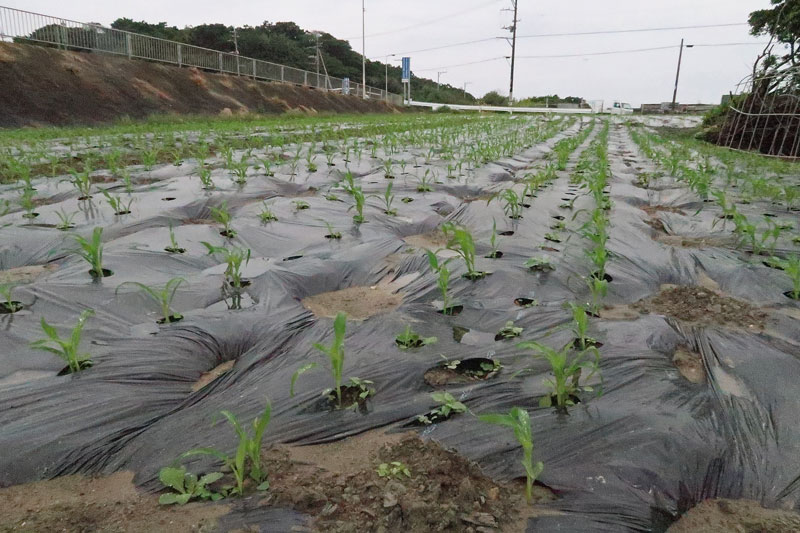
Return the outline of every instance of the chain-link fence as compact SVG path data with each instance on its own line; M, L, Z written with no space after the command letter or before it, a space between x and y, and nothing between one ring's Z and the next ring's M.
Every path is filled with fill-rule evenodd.
M182 67L194 67L206 70L251 77L258 80L278 81L356 95L362 95L362 85L354 82L347 83L341 79L283 65L238 55L106 27L95 23L84 23L16 9L0 6L0 39L6 41L26 41L48 45L66 50L87 50L124 56L130 59L142 59L172 64ZM383 99L402 106L402 97L368 85L365 93L371 99Z
M749 76L736 87L736 94L732 96L726 118L719 133L718 144L738 150L756 150L767 155L794 158L800 157L800 66L763 75Z

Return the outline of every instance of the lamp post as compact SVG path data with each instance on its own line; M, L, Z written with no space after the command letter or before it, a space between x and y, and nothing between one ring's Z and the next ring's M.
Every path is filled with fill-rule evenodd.
M437 73L437 92L440 88L440 78L441 74L444 74L448 72L446 71L440 71L438 72Z
M680 73L681 66L682 60L682 54L684 46L687 48L691 48L695 45L690 44L684 45L684 39L682 39L680 46L678 62L676 77L671 108L673 112L675 112L676 106L677 95Z

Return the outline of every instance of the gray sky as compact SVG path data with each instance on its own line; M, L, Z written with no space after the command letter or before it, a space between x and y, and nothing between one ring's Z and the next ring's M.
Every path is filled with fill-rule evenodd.
M635 104L671 101L680 37L693 44L758 43L765 39L749 37L748 26L728 27L604 35L525 38L518 40L515 97L544 94L575 95L591 99L621 99ZM361 0L282 0L205 2L178 0L99 1L3 0L4 5L77 20L107 24L119 17L183 26L217 22L233 25L257 25L264 21L294 21L304 29L324 30L339 38L349 38L354 49L361 51ZM573 0L553 1L519 0L519 35L739 23L745 23L749 12L769 6L769 0ZM490 39L510 34L500 28L511 23L510 0L367 0L366 25L366 55L372 59L473 40ZM473 44L410 54L414 73L436 80L437 70L446 70L441 81L460 87L467 81L469 91L479 96L492 89L508 94L509 62L502 56L510 56L510 46L501 38ZM756 44L737 46L696 47L684 50L678 101L715 103L747 74L757 53L762 49ZM528 58L524 56L547 56L664 47L673 48L645 52L561 58ZM455 66L483 60L490 61L469 65Z

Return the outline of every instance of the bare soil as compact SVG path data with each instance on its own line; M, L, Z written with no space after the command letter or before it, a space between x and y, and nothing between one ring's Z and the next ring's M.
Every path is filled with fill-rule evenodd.
M195 392L201 389L209 384L219 377L232 369L235 363L235 360L231 360L223 363L208 372L203 373L199 379L195 383L192 387L192 391Z
M129 532L207 532L215 529L217 519L229 511L227 505L192 503L182 506L159 506L158 496L141 493L133 486L133 472L120 472L107 477L91 478L80 476L67 476L48 481L42 481L0 489L0 532L102 532L106 533Z
M325 532L408 531L414 532L447 531L471 532L486 531L524 531L527 518L538 513L553 512L525 505L522 484L500 485L485 476L475 464L433 442L424 442L413 434L384 435L382 431L373 431L338 443L296 448L277 447L265 453L266 464L269 469L271 488L261 504L288 506L313 516L312 530ZM380 477L376 471L381 462L388 464L401 461L412 476ZM535 486L535 504L555 499L545 487Z
M65 51L26 44L0 43L0 79L4 80L0 98L0 127L16 127L46 125L98 124L112 122L122 117L143 118L157 114L186 114L281 113L292 110L308 114L319 112L398 112L397 108L381 101L371 100L277 82L262 82L242 77L205 72L195 68L185 68L94 53Z
M446 247L448 240L444 233L438 230L429 233L406 236L403 239L408 245L416 248L436 250L437 249Z
M699 384L705 382L706 378L704 367L701 355L685 348L678 348L673 355L672 361L683 377L692 383Z
M659 235L654 240L670 246L689 248L696 248L725 247L734 243L733 238L723 237L691 237L676 235Z
M710 325L714 324L731 327L741 327L751 330L764 328L767 314L749 303L729 297L703 287L679 286L664 286L658 294L652 297L641 300L630 306L640 312L661 314L687 322L704 325Z
M685 211L680 208L672 206L660 205L650 205L646 206L641 206L640 208L651 216L656 214L659 212L667 212L685 215Z
M761 506L757 502L749 500L736 500L720 499L704 501L688 511L683 517L668 529L668 533L720 533L724 532L737 533L797 533L800 529L800 514L791 511L768 509Z
M352 319L363 320L369 317L394 310L403 302L403 296L399 293L395 292L390 285L378 285L370 287L353 287L337 291L323 293L308 297L302 300L303 305L319 317L335 317L338 312L343 311Z
M52 264L48 265L37 265L18 267L4 270L0 270L0 285L11 284L25 284L33 282L39 277L57 269L57 265Z

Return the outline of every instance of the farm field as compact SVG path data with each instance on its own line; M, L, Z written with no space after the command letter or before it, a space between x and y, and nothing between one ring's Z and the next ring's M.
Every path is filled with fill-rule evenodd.
M794 392L800 363L800 164L715 147L696 140L671 119L638 121L590 116L524 116L411 113L367 116L191 119L87 128L0 131L0 515L0 531L96 530L261 531L693 531L799 531L800 429L795 422L800 400Z

